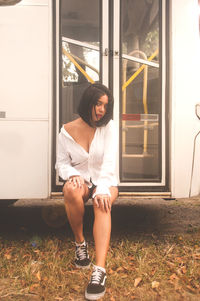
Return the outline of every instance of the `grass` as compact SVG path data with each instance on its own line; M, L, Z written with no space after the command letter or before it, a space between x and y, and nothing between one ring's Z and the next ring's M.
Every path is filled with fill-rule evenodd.
M103 300L108 300L113 301L117 300L165 301L190 300L195 301L200 299L200 230L194 232L181 235L165 235L160 236L150 235L144 235L114 236L111 240L110 248L107 259L107 271L108 277L106 294ZM0 300L46 300L44 301L84 300L84 290L88 282L90 275L90 270L84 271L74 268L73 264L74 254L74 245L70 236L57 232L39 234L39 232L30 234L22 229L18 236L4 235L0 236ZM88 237L90 256L94 262L94 246L92 238Z

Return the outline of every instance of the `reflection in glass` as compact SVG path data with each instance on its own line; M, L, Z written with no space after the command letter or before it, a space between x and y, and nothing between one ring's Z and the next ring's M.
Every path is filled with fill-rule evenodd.
M121 112L121 146L120 177L122 182L157 182L161 181L161 91L161 82L159 64L159 0L150 0L146 1L134 0L121 0L122 13L121 17L122 53L121 67L122 89ZM149 67L149 62L157 63ZM141 58L144 63L139 62Z
M161 107L160 103L159 76L159 70L156 68L146 66L143 70L122 93L122 106L121 139L122 143L121 148L121 181L158 181L160 178L160 134L159 130L160 122L160 115ZM134 68L134 62L128 62L123 59L123 66L126 66L126 76L129 78ZM142 66L139 64L138 69Z
M75 40L84 42L91 43L95 42L96 43L100 41L100 33L99 29L100 15L100 10L99 8L100 4L100 0L81 0L83 1L77 0L61 0L61 31L62 36Z
M149 0L145 1L137 0L121 0L122 14L122 24L121 28L122 38L122 52L128 55L132 55L133 51L138 51L135 55L136 57L140 57L140 53L144 53L146 57L151 57L152 53L159 49L159 0ZM158 57L155 57L154 60L158 61Z
M99 81L99 52L95 50L78 46L71 46L70 48L70 44L64 41L62 43L63 54L62 59L63 67L62 65L63 85L64 85L70 82L80 82L80 76L84 76L86 80L93 81ZM70 51L75 51L73 52L79 53L79 56L75 55ZM81 48L79 49L76 48Z
M100 80L100 46L101 42L100 37L100 17L99 0L86 0L82 1L78 0L61 0L61 36L62 42L61 46L62 56L62 73L60 78L62 83L60 91L62 92L60 106L60 126L64 123L68 122L78 117L77 110L78 105L83 92L89 84Z

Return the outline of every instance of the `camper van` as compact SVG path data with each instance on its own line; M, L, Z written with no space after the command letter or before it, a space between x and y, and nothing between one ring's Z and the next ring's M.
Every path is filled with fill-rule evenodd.
M200 12L198 0L43 0L0 0L0 168L0 199L30 199L48 198L62 193L62 182L55 169L58 133L63 124L77 118L77 108L81 95L89 83L101 82L112 90L115 102L113 119L117 129L118 148L113 150L117 155L117 168L120 194L134 196L161 196L178 198L194 196L200 194L200 127L200 59L199 16Z

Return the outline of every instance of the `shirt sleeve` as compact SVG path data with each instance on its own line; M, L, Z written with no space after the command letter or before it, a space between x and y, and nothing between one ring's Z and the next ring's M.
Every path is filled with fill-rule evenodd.
M100 175L97 181L97 185L96 192L93 194L93 198L94 197L99 194L106 194L110 196L110 192L109 187L118 185L118 183L116 175L116 164L117 144L117 138L115 126L113 121L107 125L106 131L105 129L104 144L104 149L103 162L101 168Z
M57 154L56 163L55 167L58 171L59 176L64 180L68 180L71 176L80 175L79 171L78 171L73 167L71 165L71 160L70 155L67 150L64 144L63 138L61 132L58 136L58 143Z

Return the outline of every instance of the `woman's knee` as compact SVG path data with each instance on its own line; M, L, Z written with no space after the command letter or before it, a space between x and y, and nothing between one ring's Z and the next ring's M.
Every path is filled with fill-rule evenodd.
M93 206L94 218L98 218L97 219L101 218L105 219L103 218L109 218L107 217L111 216L111 210L101 210L103 209L99 207L101 206L97 206L97 205L93 203Z
M74 185L72 183L66 182L63 188L64 198L65 202L74 202L78 201L78 202L83 199L85 194L85 190L84 185L82 188L76 187L74 187Z
M81 192L80 193L80 189L74 187L71 183L67 182L66 182L63 188L64 198L65 199L76 199Z

